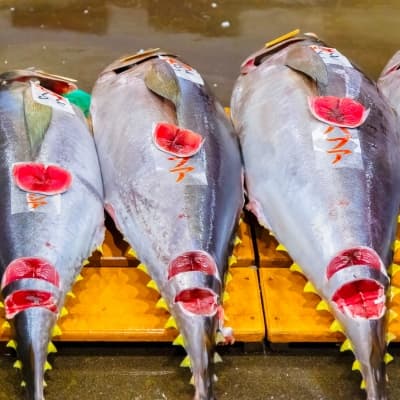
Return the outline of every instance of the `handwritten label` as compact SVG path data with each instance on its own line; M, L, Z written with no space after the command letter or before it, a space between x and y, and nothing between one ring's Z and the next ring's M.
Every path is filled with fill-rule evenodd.
M43 87L38 84L31 81L32 96L34 101L40 104L48 106L52 108L64 111L71 114L74 114L74 111L69 101L65 98Z
M200 74L194 69L188 65L182 62L170 57L164 56L159 56L159 58L163 60L169 64L172 68L177 76L184 79L200 85L204 85L204 82Z
M322 59L325 64L332 64L339 65L352 68L353 67L349 60L334 48L325 47L316 45L310 45L310 48L316 52Z

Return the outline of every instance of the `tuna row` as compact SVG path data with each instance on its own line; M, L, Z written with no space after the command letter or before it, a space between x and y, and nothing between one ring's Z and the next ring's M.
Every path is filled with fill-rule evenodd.
M215 343L231 343L234 333L224 325L223 296L236 229L244 202L243 169L248 199L247 206L284 246L335 317L339 328L347 337L344 347L353 350L368 400L387 400L385 363L391 359L385 349L393 336L386 331L387 297L391 295L390 276L399 270L391 264L400 200L400 124L394 109L400 110L400 53L390 60L377 85L337 49L327 46L317 36L296 31L268 43L244 62L233 92L231 107L233 127L200 74L172 54L156 48L120 59L101 72L93 91L90 111L94 136L81 109L72 103L78 90L75 81L35 70L11 71L0 75L0 260L2 304L14 336L8 345L16 348L18 359L14 365L21 369L28 400L43 400L44 375L49 366L46 355L56 349L50 340L58 333L57 319L65 314L64 301L91 253L102 244L104 232L104 207L135 252L143 271L149 274L180 333L175 342L183 345L188 353L185 363L193 370L194 400L214 400Z

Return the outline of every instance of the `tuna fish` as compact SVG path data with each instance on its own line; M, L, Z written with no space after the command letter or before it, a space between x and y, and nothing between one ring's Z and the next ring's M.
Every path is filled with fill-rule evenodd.
M400 51L397 51L393 56L388 62L384 68L378 80L378 86L387 98L392 107L396 110L397 114L400 115L400 92L398 83L400 79Z
M385 294L389 286L388 270L392 260L392 251L400 199L400 142L394 114L374 83L335 48L328 47L313 34L300 35L295 31L290 35L267 44L265 48L248 58L242 65L241 74L235 85L231 103L232 118L240 139L244 161L245 179L250 201L248 207L257 216L259 223L271 230L286 249L311 283L306 287L317 291L324 300L318 308L325 308L327 304L337 320L333 326L341 328L348 338L342 348L353 349L356 359L352 369L360 369L369 400L386 399L385 383L386 379L385 364L391 358L386 353L385 319L386 305Z
M210 364L214 359L214 345L223 332L229 338L222 325L223 319L222 296L229 257L233 247L235 228L243 203L241 159L237 139L223 109L213 96L198 72L173 56L157 49L119 60L103 70L94 87L91 110L95 139L104 181L106 208L125 237L153 279L149 286L158 288L162 296L160 303L166 304L181 333L175 342L183 344L188 354L183 364L189 365L193 373L196 400L211 400L215 398L213 392L213 373Z
M22 369L23 382L30 400L43 400L44 372L51 367L47 360L47 353L56 350L50 339L57 328L56 321L65 311L63 304L66 295L77 278L83 263L97 246L101 244L104 232L103 193L101 175L94 143L82 112L58 94L76 88L74 84L59 77L32 70L20 70L0 75L0 184L1 189L0 204L0 253L1 291L4 301L5 315L11 324L15 337L8 345L16 348L18 359L14 366Z

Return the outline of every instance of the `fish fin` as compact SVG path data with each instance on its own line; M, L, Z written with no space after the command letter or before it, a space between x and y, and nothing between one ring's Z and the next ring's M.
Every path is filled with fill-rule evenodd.
M229 284L232 281L233 277L231 273L229 272L228 272L225 277L225 286Z
M213 362L216 363L222 363L223 361L221 356L216 352L215 351L213 358Z
M76 295L71 291L70 291L66 293L66 296L73 298L76 298Z
M84 279L82 275L80 274L79 273L75 279L75 283L76 283Z
M356 371L356 370L361 372L361 365L360 361L356 359L356 361L355 359L352 365L352 371Z
M394 340L395 338L396 340L396 336L395 334L391 332L387 332L386 335L386 343L388 344Z
M60 336L62 333L61 328L56 324L53 329L52 333L52 337L56 336Z
M219 329L216 334L215 340L216 344L220 344L225 342L225 337L221 331Z
M4 308L4 304L1 300L0 303L0 308Z
M141 263L137 266L137 270L138 269L147 274L148 276L149 274L149 272L146 265L142 263Z
M172 344L178 346L180 346L185 347L184 342L183 336L180 333L175 339Z
M394 241L393 248L394 252L398 252L397 251L400 247L400 240L395 239L397 240Z
M18 369L22 369L22 362L20 360L16 360L13 365L14 368Z
M235 255L231 255L228 260L228 266L230 267L235 264L237 263L237 257Z
M305 284L305 285L303 289L304 292L307 293L311 293L318 294L318 293L313 284L309 281Z
M192 375L190 380L189 383L194 386L195 385L194 376L195 375Z
M167 310L167 311L169 310L166 300L162 297L161 297L156 304L156 308L163 309Z
M400 265L393 263L392 263L389 268L388 272L392 277L396 275L400 270Z
M83 267L89 264L91 262L87 259L83 261L82 265Z
M47 383L44 379L43 381L43 387L46 388L47 387Z
M17 342L14 340L9 340L7 344L6 343L6 347L13 348L15 350L17 350Z
M387 352L386 352L384 356L384 360L385 364L388 364L394 360L394 357L392 355Z
M348 339L346 339L342 344L340 348L340 352L350 351L354 351L353 346L350 340Z
M387 294L391 301L399 294L400 294L400 288L395 286L391 285L388 290Z
M179 97L180 95L180 91L176 77L176 76L172 68L165 62L157 62L152 64L144 79L147 88L156 94L164 98L169 100L177 106Z
M229 293L225 290L223 294L223 298L222 301L223 303L227 302L230 298L230 297Z
M150 280L146 286L149 288L150 288L158 292L159 294L160 292L160 291L157 284L154 280Z
M173 328L177 329L177 326L175 318L171 315L167 321L164 327L164 328L168 329L169 328Z
M52 368L51 364L47 361L46 360L44 367L44 371L52 370Z
M294 37L295 37L300 34L300 29L296 29L292 31L278 37L270 41L265 43L265 47L268 48L285 41Z
M188 356L186 356L183 360L180 365L180 367L187 367L191 368L191 364L190 357Z
M131 257L133 258L137 258L137 254L135 250L131 247L127 252L126 255Z
M21 381L20 386L22 387L26 387L26 381Z
M329 328L329 331L333 333L335 332L339 332L344 333L344 332L343 328L339 322L335 319L332 323Z
M96 248L96 252L97 250L103 257L104 253L103 247L104 246L100 245Z
M234 240L234 246L236 246L242 243L242 240L238 237L240 236L236 236Z
M238 225L241 225L243 223L243 219L244 218L240 217L238 223Z
M285 65L294 70L302 73L306 75L315 81L325 86L328 84L328 75L327 68L325 64L321 58L317 53L307 46L300 46L294 47L288 49L287 55L285 61Z
M329 311L330 313L330 308L328 304L325 300L321 300L318 304L316 308L316 310L321 311Z
M52 341L51 340L48 344L48 348L47 350L48 354L51 353L56 353L57 351L57 349Z
M60 316L61 318L69 314L69 313L66 307L62 307L61 309Z
M391 309L389 309L388 316L388 322L392 322L394 320L398 317L398 313Z
M2 329L10 329L11 327L10 323L6 320L7 321L4 321L2 325Z
M364 379L361 381L360 388L361 389L366 390L366 381Z
M52 108L34 101L32 94L31 86L28 86L24 93L24 110L26 129L30 144L33 158L38 154L42 143L51 121L52 115Z
M283 244L279 243L276 248L277 251L283 251L287 252L287 250L285 246Z
M298 264L294 263L289 267L291 268L289 268L291 272L297 272L303 274L303 270L302 269Z
M212 379L214 383L218 382L218 376L215 374L213 374L212 377Z

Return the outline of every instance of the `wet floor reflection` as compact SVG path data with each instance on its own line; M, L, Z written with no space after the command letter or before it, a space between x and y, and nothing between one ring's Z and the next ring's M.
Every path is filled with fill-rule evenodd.
M168 0L88 0L83 2L78 0L24 0L0 1L0 70L33 66L55 73L78 78L81 86L86 90L90 90L99 72L110 62L124 54L130 54L142 48L161 47L180 55L199 70L214 88L218 96L224 103L228 104L233 83L237 75L240 63L249 53L263 45L268 40L297 27L317 33L331 45L338 48L358 64L371 76L375 78L388 59L400 46L400 32L397 27L400 4L397 0L385 1L372 1L278 0L268 1L250 0L246 1L236 0Z

